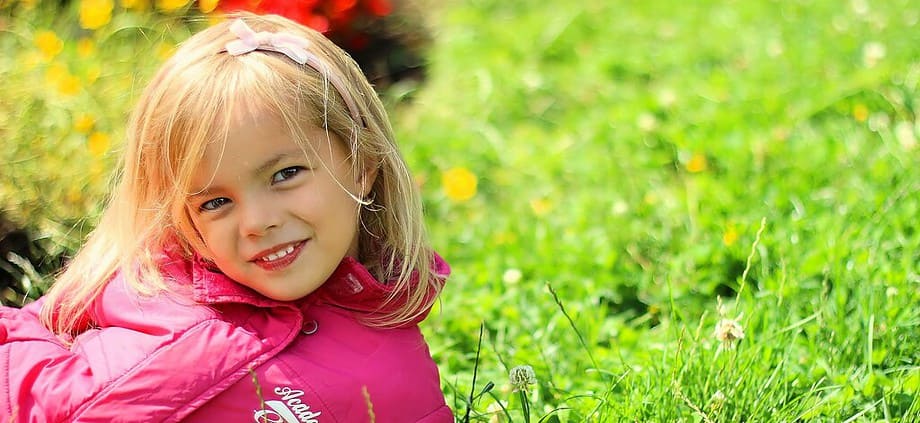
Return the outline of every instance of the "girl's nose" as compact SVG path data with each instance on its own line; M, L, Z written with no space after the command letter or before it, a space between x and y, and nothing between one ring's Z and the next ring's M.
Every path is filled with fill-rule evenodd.
M271 230L281 225L281 214L278 208L273 206L273 203L269 199L250 198L243 204L236 205L241 209L240 231L242 236L260 236L264 235Z

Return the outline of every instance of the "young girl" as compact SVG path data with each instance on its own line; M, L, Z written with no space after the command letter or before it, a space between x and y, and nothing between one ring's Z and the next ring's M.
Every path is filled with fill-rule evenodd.
M95 421L290 422L453 422L440 389L438 372L417 324L425 318L450 269L426 244L418 192L397 148L382 104L354 61L320 34L280 17L243 14L194 35L164 64L142 96L131 119L120 182L95 232L44 298L21 309L0 308L0 421L31 422Z

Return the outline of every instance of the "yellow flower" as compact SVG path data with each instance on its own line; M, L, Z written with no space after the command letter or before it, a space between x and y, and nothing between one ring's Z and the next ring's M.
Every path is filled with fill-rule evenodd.
M202 13L209 13L215 10L219 0L199 0L198 4L199 8Z
M99 184L103 182L103 178L106 174L106 169L100 161L94 161L90 164L89 173L89 179L92 184Z
M188 5L190 0L156 0L156 7L161 10L169 12L175 11Z
M869 111L866 105L860 103L853 106L852 114L855 119L859 122L864 122L868 119Z
M36 33L35 40L35 45L41 52L43 58L47 61L49 61L62 51L63 47L63 42L53 31L43 30Z
M110 142L110 138L107 134L102 132L96 131L89 136L87 140L87 146L91 154L96 157L100 157L105 154L109 147Z
M121 6L127 9L131 9L144 10L148 7L148 0L121 0L120 2Z
M86 83L91 84L97 80L101 74L101 70L100 66L96 63L92 63L86 70L85 75Z
M80 15L79 17L81 26L86 29L94 30L102 27L110 22L112 17L112 11L114 7L113 0L81 0L80 7Z
M156 54L159 59L163 61L171 57L175 50L175 46L164 42L159 44L156 48Z
M738 235L737 231L733 225L729 225L725 230L722 237L723 244L726 246L730 246L734 244L738 239Z
M464 202L475 196L477 189L477 179L475 175L467 169L463 167L455 167L447 171L442 174L442 183L444 191L448 198L457 202Z
M209 26L213 26L226 20L227 18L225 14L219 13L210 13L206 15L206 21Z
M552 208L552 203L548 199L544 198L535 198L530 201L530 206L534 214L538 216L542 216L549 212Z
M91 56L95 51L95 45L93 40L89 38L84 37L79 40L77 44L77 50L78 56L85 59Z
M59 63L52 63L48 68L45 73L46 82L50 85L57 85L58 81L67 75L69 75L68 69L63 65Z
M80 91L81 85L79 79L75 76L71 74L67 73L59 78L57 82L57 88L59 93L66 96L71 96L76 94Z
M30 71L34 69L39 65L46 61L44 57L43 53L35 50L29 50L21 53L18 60L21 65L22 69L26 71Z
M66 195L66 201L71 205L80 203L84 196L82 187L76 184L71 186Z
M697 173L702 172L708 169L708 165L706 157L703 155L695 152L686 165L686 170L692 173Z
M86 134L94 127L95 123L95 119L92 115L84 113L77 116L74 120L74 130L77 132Z

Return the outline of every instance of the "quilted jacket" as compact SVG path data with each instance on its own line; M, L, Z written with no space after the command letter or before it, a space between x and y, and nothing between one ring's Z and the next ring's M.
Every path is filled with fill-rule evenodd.
M91 306L92 326L65 345L36 319L42 300L20 309L0 307L0 422L279 422L454 422L440 388L438 371L417 324L426 316L396 328L371 328L357 321L361 314L378 310L391 288L379 282L357 261L347 257L321 288L299 302L276 302L260 295L197 262L169 260L160 267L175 289L155 296L142 296L129 289L120 276L115 277ZM446 278L450 268L437 255L432 271Z

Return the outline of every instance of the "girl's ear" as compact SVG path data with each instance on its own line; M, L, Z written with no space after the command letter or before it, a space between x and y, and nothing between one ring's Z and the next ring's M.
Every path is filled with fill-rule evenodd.
M377 166L367 166L364 170L360 176L358 182L361 188L361 194L362 198L367 197L370 193L372 189L378 173L379 167Z

